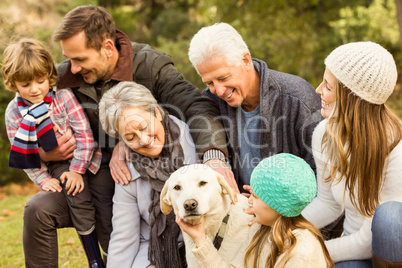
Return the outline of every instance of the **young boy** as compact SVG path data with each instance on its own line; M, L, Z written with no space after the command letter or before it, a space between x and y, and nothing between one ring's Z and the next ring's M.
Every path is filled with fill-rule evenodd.
M95 212L85 174L87 170L95 174L99 169L101 157L101 151L94 139L87 119L80 105L70 89L56 89L57 73L54 62L50 54L40 42L32 39L23 39L8 46L5 50L2 64L4 83L8 90L16 92L16 96L8 105L5 116L8 137L12 145L9 158L9 166L14 168L23 169L29 177L39 188L52 194L64 194L69 209L71 220L81 239L91 267L103 267L95 231ZM39 147L48 152L57 147L56 128L59 135L65 133L70 127L73 131L76 141L76 147L73 157L69 161L53 162L43 162L39 155ZM24 251L34 245L24 245ZM43 191L36 194L44 194ZM23 242L29 244L29 240Z

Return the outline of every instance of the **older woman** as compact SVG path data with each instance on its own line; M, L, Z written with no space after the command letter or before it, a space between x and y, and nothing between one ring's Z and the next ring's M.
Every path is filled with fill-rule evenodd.
M196 163L196 156L195 147L186 124L173 116L167 114L157 103L150 91L143 86L132 82L121 82L105 93L99 104L101 125L107 134L123 140L129 149L127 160L132 179L128 185L116 184L113 200L113 230L110 240L108 258L108 267L145 267L152 265L159 267L180 267L179 244L179 238L180 230L176 223L173 215L164 216L160 211L159 196L164 184L172 172L184 165Z

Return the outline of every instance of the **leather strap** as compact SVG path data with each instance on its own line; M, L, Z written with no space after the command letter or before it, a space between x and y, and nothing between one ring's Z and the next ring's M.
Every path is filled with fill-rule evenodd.
M213 242L214 246L218 251L221 246L222 242L224 238L224 235L226 231L226 226L228 222L230 216L228 213L222 221L222 223L217 233Z

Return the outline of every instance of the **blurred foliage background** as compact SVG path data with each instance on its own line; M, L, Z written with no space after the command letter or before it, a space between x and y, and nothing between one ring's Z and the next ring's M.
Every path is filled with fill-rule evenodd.
M218 0L88 0L2 0L0 4L0 61L6 45L22 37L32 37L42 41L51 52L56 62L64 60L59 44L51 41L51 35L63 16L70 10L78 5L89 4L104 6L110 11L115 20L117 28L121 29L134 41L147 43L172 56L176 66L186 78L203 90L204 85L189 61L187 54L189 42L194 34L202 27L218 22L227 22L234 26L240 33L248 45L253 57L262 59L273 69L298 75L306 79L315 87L321 82L324 69L324 59L333 49L344 43L355 41L368 40L379 43L392 53L397 63L399 76L402 69L401 39L398 24L397 8L402 5L402 0ZM12 182L25 182L28 178L22 171L8 168L8 156L10 145L5 131L4 112L8 103L14 96L11 92L6 91L0 75L0 186ZM402 119L402 92L399 82L395 91L387 103Z

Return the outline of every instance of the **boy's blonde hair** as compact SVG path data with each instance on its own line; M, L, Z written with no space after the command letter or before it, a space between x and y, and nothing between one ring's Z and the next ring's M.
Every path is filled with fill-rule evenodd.
M50 54L46 49L41 42L33 39L23 38L17 42L9 45L4 51L3 56L2 69L3 71L4 83L7 89L13 92L17 92L17 88L14 82L31 81L38 77L42 77L46 76L49 80L50 87L53 87L57 82L57 70Z

